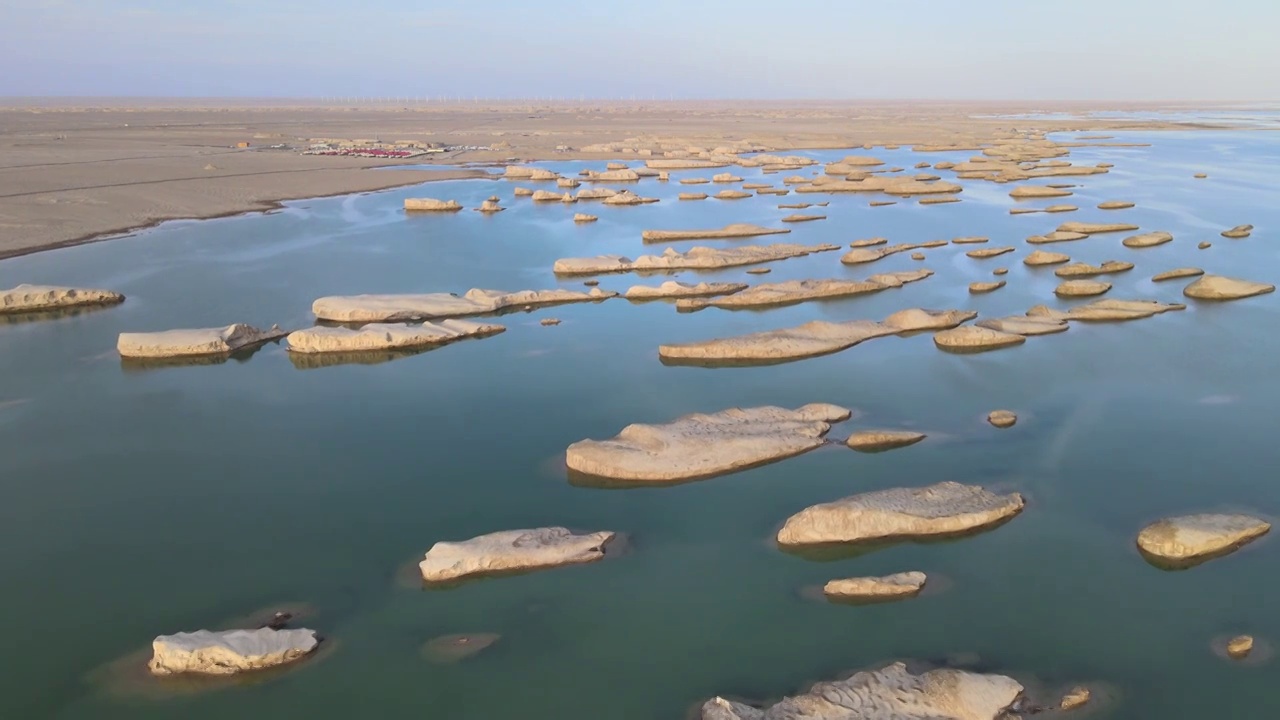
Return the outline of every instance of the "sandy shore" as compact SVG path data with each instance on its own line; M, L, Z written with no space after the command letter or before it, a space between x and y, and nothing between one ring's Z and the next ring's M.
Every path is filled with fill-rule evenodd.
M1017 130L1185 129L1194 126L1111 120L1028 121L988 116L1038 112L1083 112L1094 109L1152 109L1156 106L1038 104L1033 107L988 103L699 103L530 105L522 103L433 105L360 109L246 101L82 101L12 101L0 107L0 258L100 239L172 219L205 218L269 209L284 200L378 190L436 180L485 176L485 170L375 170L379 166L423 163L422 159L396 161L300 155L297 151L262 149L277 142L303 147L313 138L408 140L455 146L488 146L492 150L451 152L430 156L433 164L488 163L550 159L618 159L619 152L583 152L590 145L659 140L712 147L744 140L778 150L853 147L865 144L978 144ZM242 141L255 147L235 148Z

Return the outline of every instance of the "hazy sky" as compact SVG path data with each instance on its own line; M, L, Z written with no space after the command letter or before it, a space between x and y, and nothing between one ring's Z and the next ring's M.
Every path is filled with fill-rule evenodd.
M748 0L208 0L0 0L0 95L264 96L268 97L478 95L484 97L836 98L1280 100L1280 47L1273 36L1280 25L1280 0Z

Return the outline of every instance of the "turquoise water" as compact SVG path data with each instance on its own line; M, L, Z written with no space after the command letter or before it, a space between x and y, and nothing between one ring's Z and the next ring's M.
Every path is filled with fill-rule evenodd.
M1074 148L1071 160L1115 162L1111 174L1054 180L1081 184L1072 199L1076 214L1008 216L1008 187L968 181L961 204L868 208L869 196L795 196L679 203L676 181L643 180L635 189L664 202L636 208L533 206L504 181L448 182L367 195L296 202L273 214L167 224L131 238L0 261L0 286L31 282L110 287L130 297L117 309L0 327L0 571L6 579L0 614L10 662L0 680L0 716L43 718L399 717L677 718L711 694L774 697L847 670L905 657L940 662L951 656L1055 689L1081 681L1115 689L1116 700L1093 718L1256 718L1280 716L1274 665L1229 663L1210 651L1214 637L1245 632L1280 642L1280 620L1266 601L1280 592L1273 540L1185 572L1161 572L1140 559L1132 540L1144 523L1166 514L1227 509L1276 514L1274 420L1277 295L1204 306L1127 324L1085 325L1008 350L966 357L937 352L928 335L878 340L826 357L762 368L663 367L657 345L795 325L813 319L877 319L905 307L970 308L990 317L1056 301L1052 268L1024 268L1025 238L1068 220L1122 219L1176 235L1173 244L1129 251L1115 234L1051 247L1080 261L1133 260L1138 269L1112 278L1111 297L1179 301L1182 282L1151 284L1152 273L1187 265L1254 280L1277 281L1275 175L1280 139L1269 133L1121 134L1150 148ZM772 274L682 273L681 281L853 277L926 266L935 277L876 295L762 311L677 314L671 304L612 301L504 315L505 333L379 364L298 369L277 344L222 364L143 370L123 366L113 350L118 332L245 323L308 326L312 299L328 294L582 287L549 272L556 257L661 251L641 244L640 230L777 222L780 202L829 200L828 220L796 226L784 242L838 242L882 234L895 243L983 234L1020 252L985 261L966 258L960 245L844 268L834 252L771 264ZM832 402L861 411L831 437L862 427L916 427L931 434L922 444L884 454L860 455L837 445L743 473L672 487L616 490L570 485L560 458L572 441L611 436L625 425L738 406ZM820 562L778 551L771 535L791 512L851 493L952 480L1026 493L1029 509L1005 527L953 543L897 546ZM327 656L255 683L179 693L101 670L165 633L215 626L263 607L302 602L315 608L307 622L333 641ZM504 529L553 525L626 532L629 552L596 564L425 591L412 580L413 562L435 542ZM931 574L931 593L899 604L852 607L808 599L802 590L833 578L916 569ZM454 632L502 634L493 647L456 665L430 664L420 654L427 639ZM497 215L404 216L402 198L427 195L475 205L493 193L510 209ZM875 150L889 164L964 160L970 153L918 154ZM1007 265L1008 288L970 297L965 286ZM982 419L995 407L1018 411L1018 426L997 432ZM1244 222L1257 226L1249 240L1224 240L1217 232ZM1137 209L1106 213L1092 207L1104 199L1132 199ZM607 290L663 279L604 275ZM603 163L548 163L568 175ZM574 226L573 211L599 214L598 224ZM752 182L759 169L734 170Z

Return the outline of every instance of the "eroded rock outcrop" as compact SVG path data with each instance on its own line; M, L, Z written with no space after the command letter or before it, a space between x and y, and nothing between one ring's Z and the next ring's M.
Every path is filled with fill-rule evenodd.
M614 538L615 533L607 531L576 535L562 526L504 531L482 535L460 542L437 542L426 554L419 566L423 579L428 582L447 582L471 576L544 569L561 566L594 562L604 558L607 544Z
M959 353L975 353L1005 348L1023 344L1026 340L1025 336L973 325L966 325L935 333L933 338L936 346L942 350Z
M1144 248L1157 246L1172 241L1174 236L1170 233L1161 231L1152 232L1135 235L1128 237L1123 240L1123 246L1133 248Z
M864 430L853 433L846 442L848 447L861 452L878 452L905 447L915 444L925 439L926 435L920 432L903 430Z
M579 302L591 302L615 297L617 293L594 288L587 292L560 289L510 292L495 290L473 289L461 296L448 293L336 296L319 298L312 304L313 313L322 320L350 323L371 323L404 322L491 314L510 307L532 307Z
M1190 267L1178 268L1160 273L1152 277L1152 282L1159 282L1182 278L1199 276L1205 274L1202 269Z
M462 205L455 200L450 200L444 201L432 198L406 198L404 201L404 209L407 211L420 212L455 212L462 209Z
M145 333L120 333L117 348L120 355L127 358L169 358L228 355L236 351L285 336L287 332L274 325L269 329L264 330L245 324L235 324L224 327L196 329L183 329Z
M783 228L770 228L748 223L733 223L717 229L693 230L644 230L641 237L645 243L653 243L686 240L694 240L749 237L789 233L791 229Z
M645 300L669 298L681 298L726 295L739 292L749 287L747 284L730 282L710 283L705 282L694 284L672 281L667 281L656 287L639 285L631 287L624 293L624 297L630 300Z
M1089 280L1068 280L1059 284L1055 289L1055 294L1061 297L1086 297L1104 294L1112 288L1111 284L1104 282Z
M1057 228L1058 232L1081 233L1087 235L1117 232L1134 231L1140 229L1137 225L1125 223L1093 223L1072 221L1063 223Z
M293 352L306 353L358 352L394 349L415 349L442 345L466 338L488 337L505 331L504 326L458 320L445 320L437 323L427 322L420 325L388 324L375 323L364 325L358 329L319 326L296 331L287 336L288 349Z
M830 599L842 601L880 601L904 599L918 595L928 579L924 572L911 571L878 577L860 577L831 580L823 588L824 595Z
M862 243L841 257L841 263L850 265L870 263L890 255L922 249L946 246L948 242L943 240L920 243L911 243L885 246L869 241L853 241L857 243ZM873 243L877 247L870 247Z
M916 539L963 534L998 524L1018 514L1024 508L1024 500L1019 493L995 494L983 488L948 481L920 488L897 488L857 494L832 502L812 506L788 518L777 534L777 543L786 546Z
M1066 320L1042 317L1010 316L1011 317L984 319L974 324L978 327L986 328L1006 333L1028 336L1050 334L1067 331L1069 325Z
M902 663L894 663L876 671L860 672L842 681L818 683L806 693L785 699L763 710L719 697L707 701L701 708L700 720L1000 720L1021 696L1023 688L1017 681L1001 675L983 675L952 669L938 669L913 676Z
M1184 310L1186 306L1181 304L1166 304L1155 301L1104 299L1077 306L1065 311L1055 309L1042 305L1035 306L1027 311L1027 316L1069 321L1093 321L1097 322L1118 321L1125 321L1148 318L1154 315L1170 311Z
M1105 274L1111 274L1130 271L1134 268L1134 263L1109 260L1096 266L1085 263L1073 263L1056 269L1054 274L1059 277L1067 278L1090 277Z
M1247 515L1206 513L1166 518L1146 526L1138 535L1137 544L1147 558L1173 565L1192 565L1227 554L1269 532L1271 525L1264 520Z
M152 644L153 654L147 666L153 675L169 675L185 673L212 675L228 675L280 666L301 659L315 650L319 643L315 631L307 629L276 629L265 627L252 630L211 631L205 630L156 637Z
M696 310L708 307L729 308L755 308L795 304L811 300L840 298L872 293L925 279L934 273L928 270L881 274L873 276L864 281L836 279L812 280L792 280L775 283L761 284L734 295L705 300L701 299L680 300L677 305L681 310Z
M710 414L691 414L664 424L632 424L607 441L585 440L570 445L566 452L566 464L571 470L597 477L638 481L669 482L709 477L732 472L797 455L821 446L832 424L850 418L850 410L829 404L809 404L794 410L777 407L734 408Z
M1253 229L1253 225L1239 225L1220 233L1222 237L1232 239L1240 239L1249 237L1251 234Z
M1239 299L1270 293L1275 290L1275 286L1270 284L1237 279L1216 275L1204 275L1184 288L1183 295L1195 299L1221 301Z
M70 287L22 284L11 289L0 291L0 313L30 313L79 307L98 306L107 306L122 303L125 299L124 295L109 290L74 288Z
M1051 198L1054 197L1063 197L1073 195L1068 190L1051 187L1030 185L1031 186L1020 186L1016 188L1009 193L1010 197L1016 199Z
M1023 263L1029 266L1041 266L1065 263L1070 261L1070 256L1060 253L1056 253L1036 250L1023 259Z
M571 258L557 260L553 267L555 274L568 275L602 274L606 273L684 269L712 269L755 264L803 256L813 253L837 250L838 246L826 244L815 245L776 244L772 245L754 245L732 248L695 247L682 254L669 247L660 255L646 255L633 259L616 255L606 255L589 258Z

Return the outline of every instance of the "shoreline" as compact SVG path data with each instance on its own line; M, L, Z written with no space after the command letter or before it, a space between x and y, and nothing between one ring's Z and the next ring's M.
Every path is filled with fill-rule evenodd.
M381 191L433 181L496 177L490 170L512 164L558 160L638 164L663 155L657 148L752 146L779 152L811 150L862 150L869 146L987 146L1017 133L1207 131L1253 130L1206 121L1174 122L1147 119L1082 117L1093 108L1077 104L1008 105L988 103L828 103L798 104L689 102L654 105L500 105L368 110L314 107L291 110L224 107L220 111L158 110L151 106L103 108L0 107L0 146L8 146L0 168L0 260L126 237L170 221L215 219L278 210L287 202ZM438 155L370 163L369 159L300 155L295 149L319 137L373 138L451 145L459 149ZM1077 117L1040 119L1008 116L1053 111L1067 108ZM408 177L384 178L374 170L391 169Z

